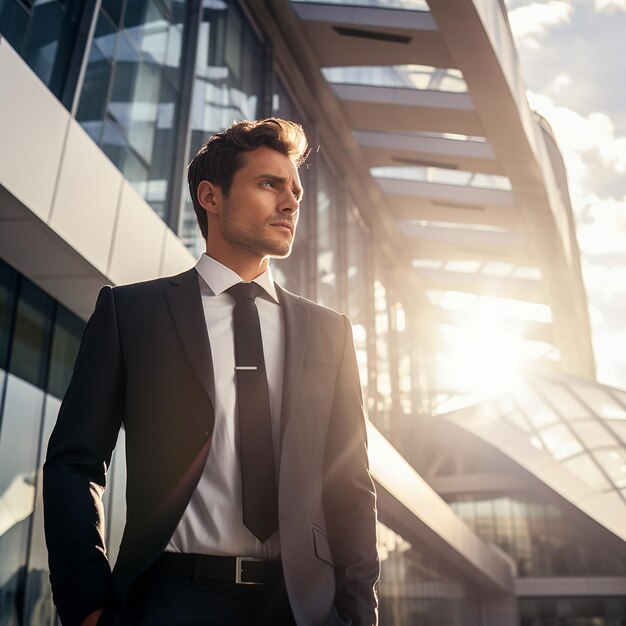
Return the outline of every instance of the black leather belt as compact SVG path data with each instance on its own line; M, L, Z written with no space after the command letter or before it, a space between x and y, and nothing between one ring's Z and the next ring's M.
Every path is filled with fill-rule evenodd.
M163 552L149 568L150 572L186 578L194 582L203 581L228 582L240 584L255 585L261 585L274 582L282 576L282 563L278 560L262 560L245 557L230 557L193 554Z

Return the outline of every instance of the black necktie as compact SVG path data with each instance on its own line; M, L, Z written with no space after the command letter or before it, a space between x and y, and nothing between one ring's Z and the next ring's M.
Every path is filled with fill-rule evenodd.
M268 389L260 325L257 308L254 300L263 290L256 283L238 283L227 290L236 302L233 313L240 456L242 483L243 523L262 542L266 541L278 528L278 504Z

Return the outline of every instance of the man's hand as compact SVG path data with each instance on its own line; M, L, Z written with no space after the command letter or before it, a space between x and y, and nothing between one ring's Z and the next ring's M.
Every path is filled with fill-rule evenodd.
M90 614L81 622L81 626L96 626L99 619L104 609L98 609Z

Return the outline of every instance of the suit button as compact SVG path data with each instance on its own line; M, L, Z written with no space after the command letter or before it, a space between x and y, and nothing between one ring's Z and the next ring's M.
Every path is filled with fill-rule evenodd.
M205 431L204 434L204 438L205 440L209 438L210 434L210 432L209 431Z

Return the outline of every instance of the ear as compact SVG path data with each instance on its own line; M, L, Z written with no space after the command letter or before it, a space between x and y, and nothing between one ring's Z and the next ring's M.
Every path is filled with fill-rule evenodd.
M219 214L223 197L221 188L208 180L204 180L199 183L197 190L197 199L200 205L209 213L215 215Z

